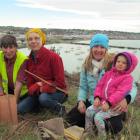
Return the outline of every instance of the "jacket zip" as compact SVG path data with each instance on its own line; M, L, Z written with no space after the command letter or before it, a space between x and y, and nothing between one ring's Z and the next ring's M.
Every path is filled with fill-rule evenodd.
M111 77L107 83L105 90L105 98L107 99L108 98L108 94L107 93L108 87L110 83L112 80L112 79Z

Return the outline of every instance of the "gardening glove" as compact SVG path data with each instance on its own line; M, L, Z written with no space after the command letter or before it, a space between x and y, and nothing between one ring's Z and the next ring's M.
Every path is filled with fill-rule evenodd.
M48 93L55 93L56 92L56 88L55 87L44 83L40 88L40 92L45 93L43 92ZM52 81L51 80L47 81L52 84Z
M28 92L29 90L29 95L33 96L35 94L39 94L40 90L40 86L36 83L30 86Z

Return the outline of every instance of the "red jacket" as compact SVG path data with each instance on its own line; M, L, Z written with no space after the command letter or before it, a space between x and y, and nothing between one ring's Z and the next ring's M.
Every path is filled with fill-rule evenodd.
M50 80L54 81L53 83L58 87L64 89L66 89L66 85L64 77L64 70L63 63L61 57L52 51L49 50L44 47L41 47L39 51L37 51L35 56L33 59L33 52L30 53L29 58L27 62L27 70L44 79L45 80ZM33 84L40 81L39 79L32 77L34 76L28 75L28 79L27 82L28 88Z

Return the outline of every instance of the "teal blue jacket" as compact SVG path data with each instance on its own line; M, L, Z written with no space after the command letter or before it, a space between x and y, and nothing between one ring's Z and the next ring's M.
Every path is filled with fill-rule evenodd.
M131 103L133 103L136 97L137 93L137 87L135 83L136 82L133 82L133 86L131 92L130 90L129 94L131 97Z
M78 97L78 101L83 100L81 101L86 101L88 99L91 104L92 104L94 99L93 94L94 91L97 83L100 78L101 78L105 71L103 70L100 72L98 77L96 77L90 72L85 72L85 70L83 69L80 74L80 83Z

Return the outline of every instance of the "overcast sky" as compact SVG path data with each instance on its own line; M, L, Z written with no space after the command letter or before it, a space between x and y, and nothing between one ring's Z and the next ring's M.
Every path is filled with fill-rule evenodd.
M0 26L14 26L29 27L52 28L83 29L91 29L108 30L121 31L136 32L140 32L140 0L3 0L0 4Z

